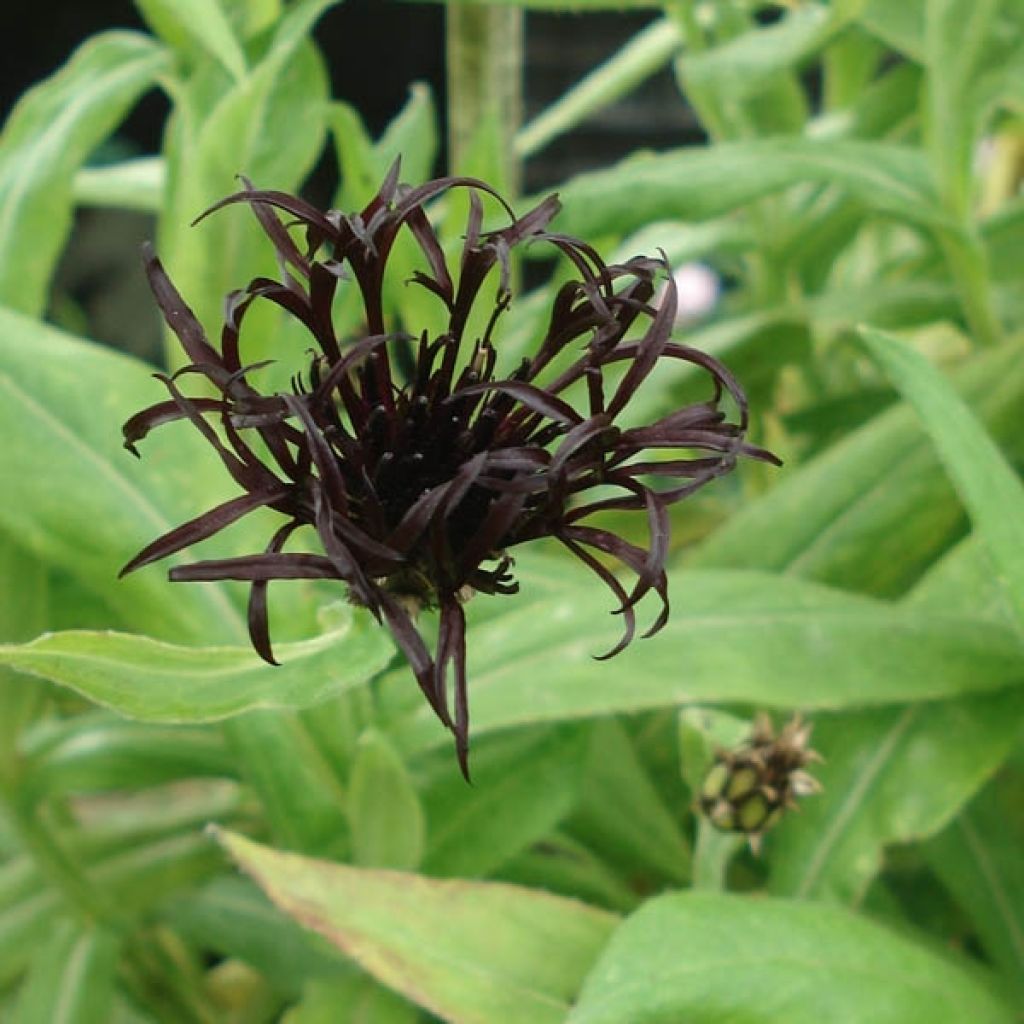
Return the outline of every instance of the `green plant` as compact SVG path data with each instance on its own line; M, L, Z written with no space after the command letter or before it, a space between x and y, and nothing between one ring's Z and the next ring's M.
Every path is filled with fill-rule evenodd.
M1024 499L1021 446L1024 207L1019 193L1024 83L1024 18L1013 0L852 0L779 6L745 0L571 4L573 10L641 6L661 13L633 42L521 129L489 68L517 6L493 2L452 23L452 47L462 47L452 123L462 126L455 171L514 189L518 162L667 64L709 135L709 145L643 154L563 183L557 229L595 241L611 263L661 247L674 265L701 259L731 283L713 315L679 336L727 365L749 393L754 439L784 457L782 471L751 463L671 511L670 620L659 634L599 663L615 623L586 569L551 545L517 556L518 596L468 602L474 784L467 787L386 631L324 581L301 579L270 599L279 669L263 664L246 643L245 591L233 583L171 588L153 568L117 582L116 570L150 539L234 496L213 451L179 423L147 436L142 465L121 450L119 424L165 395L143 365L45 322L53 273L79 202L155 213L157 247L172 279L209 331L230 288L276 271L254 220L226 211L217 231L186 226L244 174L259 187L296 192L330 135L343 174L335 206L361 209L400 154L406 181L429 179L438 144L431 96L419 87L380 139L371 140L355 110L332 97L311 30L331 0L138 0L153 36L114 32L89 39L55 75L24 95L0 135L0 560L0 1006L14 1021L415 1021L429 1014L453 1022L753 1020L1012 1021L1024 991L1020 712L1024 703ZM825 763L810 768L824 788L765 834L760 856L692 811L716 748L742 745L757 710L808 716ZM85 165L143 91L157 85L172 103L161 155L106 167ZM705 398L699 371L665 360L630 403L628 429ZM396 242L381 299L388 324L436 326L432 296L402 283L422 267L414 242ZM252 307L245 361L280 360L283 388L308 342L289 317ZM564 274L511 302L500 344L510 367L535 349ZM276 523L263 509L206 543L222 559L260 551ZM428 210L446 253L461 251L465 206L441 196ZM356 299L343 287L334 308L340 323L359 324ZM607 528L642 544L637 525L611 510Z

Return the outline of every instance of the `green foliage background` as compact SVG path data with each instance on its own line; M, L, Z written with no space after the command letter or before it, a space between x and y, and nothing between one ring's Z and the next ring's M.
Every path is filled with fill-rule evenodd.
M500 175L668 63L711 142L632 158L563 183L559 229L590 238L608 255L661 246L675 263L701 258L738 283L687 340L725 360L751 393L758 438L785 458L783 471L753 466L676 510L670 627L606 664L591 660L617 631L583 569L544 549L519 557L520 596L469 604L474 786L462 783L446 739L384 633L318 583L279 585L273 612L283 669L265 667L245 645L243 594L227 586L168 587L159 568L116 582L116 568L152 537L229 495L217 466L186 429L158 431L138 464L119 447L119 423L158 395L147 366L43 322L52 278L78 203L154 211L159 248L173 278L205 324L217 325L223 293L272 268L252 222L230 211L194 230L186 225L244 174L264 187L297 190L328 140L343 170L337 205L358 206L400 152L407 180L428 176L438 148L436 109L420 85L380 139L370 138L356 110L332 96L310 29L334 0L136 0L153 34L110 32L92 38L20 101L0 134L0 821L0 1017L17 1022L480 1022L1012 1022L1024 1000L1024 642L1024 289L1024 9L1017 0L851 0L480 4L496 8L660 9L660 19L515 135L490 116L458 157L461 172ZM811 715L824 790L767 836L760 858L694 819L691 799L715 743L741 735L756 708ZM160 156L99 168L85 165L142 93L157 86L173 107ZM303 338L268 311L246 339L251 361L304 350ZM526 348L551 291L516 300L503 344L511 361ZM691 399L696 381L672 370L646 384L645 415ZM388 292L394 317L428 323L421 299L395 279ZM262 530L238 524L210 554L244 553Z

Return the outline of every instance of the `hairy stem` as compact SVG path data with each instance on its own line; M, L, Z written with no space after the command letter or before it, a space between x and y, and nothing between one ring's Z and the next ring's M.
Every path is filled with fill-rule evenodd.
M447 7L446 43L449 131L449 166L457 172L463 169L477 130L489 118L496 119L499 141L500 184L505 193L514 196L520 191L520 164L514 149L514 139L522 118L523 11L512 7L494 8L464 4L452 4Z

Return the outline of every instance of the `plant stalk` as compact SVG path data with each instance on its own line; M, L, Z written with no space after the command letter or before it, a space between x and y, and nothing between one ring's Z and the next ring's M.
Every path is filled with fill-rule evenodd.
M1003 328L995 311L991 279L987 264L987 256L982 242L971 224L957 231L940 232L939 241L952 277L958 288L968 329L975 343L983 347L997 345L1003 338Z
M464 167L477 129L489 117L497 118L502 188L510 196L517 196L521 186L521 166L513 143L522 119L523 11L513 7L490 7L453 2L446 9L446 39L449 166L457 173Z

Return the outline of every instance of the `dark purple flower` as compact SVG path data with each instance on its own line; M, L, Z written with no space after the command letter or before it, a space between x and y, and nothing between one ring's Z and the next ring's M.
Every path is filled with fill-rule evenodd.
M671 340L677 297L665 260L642 258L607 266L587 243L545 230L560 204L551 196L518 220L498 196L511 221L499 230L484 232L481 193L496 194L482 181L448 176L414 188L399 184L397 165L361 214L324 213L292 195L246 186L211 209L247 202L277 252L281 281L259 277L228 297L219 347L213 345L150 249L145 266L157 302L190 361L173 376L159 375L170 397L132 417L123 428L129 450L156 425L187 418L213 446L242 493L157 539L123 568L127 573L207 538L257 508L270 507L284 519L262 553L174 567L172 581L251 581L248 620L252 645L272 663L266 588L272 579L323 578L343 580L350 599L387 623L434 712L454 734L460 766L467 772L468 718L464 603L472 593L514 594L512 548L539 537L556 537L612 591L624 622L622 638L603 658L617 654L634 638L636 602L653 590L662 608L646 637L658 631L669 617L665 565L669 541L668 507L732 468L740 455L776 462L773 455L744 443L748 407L741 387L716 359ZM505 376L496 372L495 326L509 303L509 255L514 246L543 240L573 262L578 277L559 287L534 355ZM275 303L303 323L318 348L289 393L261 394L252 382L259 367L245 365L239 342L245 316L255 299ZM437 337L389 332L382 303L384 273L396 236L404 227L414 238L425 260L412 279L444 306L448 328ZM623 430L615 422L660 359L695 363L709 375L710 396L647 425ZM452 273L424 205L452 188L469 189L470 209L457 272ZM366 317L361 337L338 338L332 320L332 302L341 283L359 289ZM632 508L645 514L649 536L647 549L587 522L595 513ZM479 336L466 332L470 314L491 271L501 275L489 319ZM441 625L433 657L414 624L420 608L437 608ZM290 537L303 526L315 530L323 554L285 552ZM184 374L200 374L212 385L217 397L188 397L179 386ZM628 589L606 565L608 557L636 578ZM585 395L581 412L562 397L576 383ZM729 422L720 404L726 392L736 406L738 422ZM662 462L643 458L649 448L676 453ZM450 666L454 667L454 708L446 694ZM668 277L664 293L653 302L661 276ZM292 237L295 226L305 229L302 246Z

